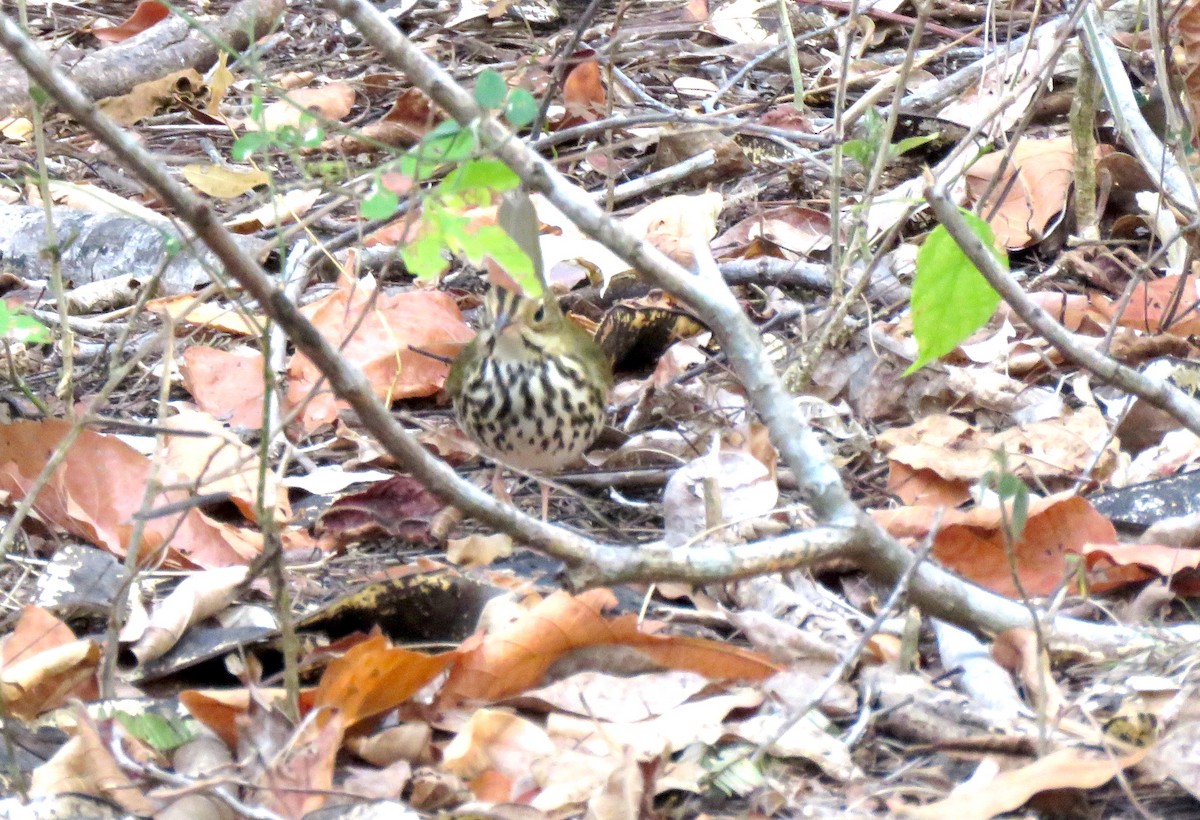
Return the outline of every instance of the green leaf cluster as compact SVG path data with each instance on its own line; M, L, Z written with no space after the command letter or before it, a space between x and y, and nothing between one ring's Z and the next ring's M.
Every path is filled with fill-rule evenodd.
M297 126L287 125L271 131L261 127L257 130L246 132L236 140L231 152L232 159L237 162L243 162L256 153L265 153L271 150L292 150L304 148L315 148L321 145L325 138L325 133L314 115L304 111ZM255 96L252 101L250 119L261 126L264 122L264 110L262 97Z
M53 340L47 327L31 317L12 311L3 301L0 301L0 337L11 341L35 344L46 344Z
M419 183L445 171L438 183L424 192L421 234L400 251L408 271L421 278L433 278L447 268L447 253L458 255L478 266L491 257L532 294L541 291L531 259L504 230L494 225L471 228L469 219L462 215L470 209L491 203L496 195L519 187L520 179L504 162L483 156L476 122L464 125L449 120L432 129L423 140L380 173L359 210L368 219L386 219L396 212L400 204L399 196L382 184L384 170L395 171ZM524 89L509 89L504 77L490 69L480 74L474 90L475 101L485 110L499 112L514 128L528 125L537 114L537 101Z
M891 162L904 154L936 139L938 135L932 134L909 137L895 143L887 144L883 142L884 136L885 121L879 112L872 108L864 114L860 127L864 137L845 141L842 145L843 153L855 160L864 168L869 169L874 166L878 152L882 149L886 151L885 162Z

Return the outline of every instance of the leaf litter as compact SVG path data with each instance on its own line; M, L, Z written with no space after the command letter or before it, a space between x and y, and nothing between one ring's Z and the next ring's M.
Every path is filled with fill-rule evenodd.
M49 731L54 743L5 767L8 789L45 804L78 792L145 816L191 795L255 817L304 817L359 801L403 811L606 817L766 815L988 817L1016 810L1055 812L1055 794L1077 789L1082 816L1191 816L1200 788L1194 769L1191 647L1106 660L1026 632L997 635L975 653L996 658L982 680L1009 684L1018 704L1002 720L951 653L943 629L902 608L866 633L885 596L842 563L700 589L635 586L570 594L557 588L557 566L501 536L458 521L409 484L303 491L286 474L395 468L369 446L310 361L279 348L259 310L225 295L197 305L188 297L88 318L139 334L175 318L141 375L107 387L103 355L76 336L72 402L54 393L54 367L23 378L58 413L46 420L20 406L0 430L0 482L10 504L31 505L6 561L12 617L0 653L5 732ZM898 4L868 8L852 24L833 0L789 10L804 81L803 110L779 99L793 92L776 3L741 1L601 8L552 98L542 142L574 180L617 211L636 235L687 266L709 245L723 263L755 262L759 274L737 293L756 322L782 317L779 370L807 403L856 498L889 533L932 545L931 559L1009 597L1033 596L1082 613L1118 609L1144 628L1186 622L1199 528L1176 525L1171 543L1136 542L1086 500L1137 476L1172 474L1196 452L1195 438L1177 431L1132 453L1116 431L1123 397L1081 375L1007 312L908 379L899 376L918 356L912 318L900 306L854 295L854 264L907 279L930 225L917 198L937 139L860 137L833 188L829 133L836 95L846 128L885 123L892 93L937 135L954 123L980 127L988 149L969 166L958 201L976 206L1030 289L1080 340L1140 365L1162 355L1191 356L1197 292L1179 237L1188 225L1101 110L1097 154L1079 159L1058 94L1078 71L1056 47L1062 21L1015 5L1000 43L980 49L969 8L935 10L906 77L896 72L916 21ZM278 85L264 93L239 66L140 82L100 104L156 150L188 156L184 174L233 230L268 236L300 221L323 237L373 235L361 252L333 245L300 295L306 314L433 449L469 467L438 395L449 359L469 338L480 278L454 261L439 288L409 281L394 247L428 229L429 210L368 228L338 186L383 145L413 146L438 124L437 107L316 10L300 10L261 58ZM561 477L552 518L586 530L607 521L635 549L652 550L657 539L737 543L808 526L801 477L779 468L715 348L701 339L633 363L615 390L615 436L590 456L597 469ZM113 553L148 581L121 588L110 606L151 604L150 627L132 644L137 664L168 659L170 674L122 688L169 707L157 733L107 692L105 624L37 607L33 580L65 545ZM561 49L576 20L539 32L499 7L401 7L398 25L470 86L485 66L540 98L548 89ZM260 601L265 584L242 582L263 549L284 549L293 619L372 588L371 606L348 607L302 636L299 700L288 702L275 641L188 646L206 627L228 639L233 604ZM574 310L585 323L654 295L621 292L626 265L535 196L543 254L553 282L591 292ZM277 148L269 169L241 167L229 130L301 134L320 122L321 138ZM1080 161L1101 168L1096 228L1113 243L1071 246ZM50 116L45 128L72 144L70 182L113 185L81 159L99 147L70 121ZM998 450L1032 494L1014 532L1015 503L984 486ZM724 157L708 171L625 192L620 187L709 149ZM126 24L91 29L98 41L133 43L162 16L146 2ZM34 166L29 132L15 116L0 123L6 150ZM1192 53L1199 5L1188 0L1166 34ZM780 283L796 263L816 263L828 281L804 292ZM45 37L84 32L92 21L66 8L42 28ZM216 156L198 149L185 126L216 123ZM1184 85L1181 110L1198 110L1194 73L1168 63ZM1115 32L1136 60L1152 63L1154 44ZM479 586L489 604L468 606L451 577ZM1027 59L993 60L1010 43L1029 33ZM261 430L269 397L281 409L286 430ZM665 141L671 131L720 132L720 141ZM494 226L493 206L472 203L460 215ZM118 189L131 206L160 208L150 196ZM392 175L382 185L408 195L415 180ZM1159 683L1152 690L1129 685L1134 671ZM514 497L524 506L535 488L518 480ZM1138 740L1130 715L1156 727ZM222 760L196 767L182 750ZM401 595L390 579L421 578Z

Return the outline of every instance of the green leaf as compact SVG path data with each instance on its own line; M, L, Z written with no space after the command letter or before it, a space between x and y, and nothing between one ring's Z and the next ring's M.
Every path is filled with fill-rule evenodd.
M20 315L13 315L7 324L6 333L9 338L15 341L34 344L45 344L52 341L52 337L47 327L31 317Z
M918 359L905 371L905 375L911 374L929 362L952 351L956 346L985 324L996 311L1000 298L962 251L944 227L939 225L929 234L918 253L916 274L912 290L911 303L914 336L918 346ZM993 249L995 245L993 232L988 224L974 215L964 211L963 216L974 233ZM997 258L1007 267L1007 258L1002 252L996 251Z
M415 179L427 179L444 164L452 164L468 160L476 153L477 141L474 131L460 128L457 124L451 123L452 128L441 134L437 134L438 128L432 132L420 143L412 148L399 162L400 172Z
M507 83L501 74L491 69L482 72L477 79L474 91L474 98L478 105L486 110L497 110L503 105L508 92Z
M1009 523L1011 527L1010 535L1014 541L1019 541L1023 534L1028 517L1030 490L1022 479L1013 473L1007 471L1006 460L1000 452L1003 472L999 474L999 479L996 483L996 491L1002 502L1011 502L1010 517Z
M300 147L305 148L319 148L325 139L325 130L314 122L308 128L304 129L301 136Z
M235 162L243 162L254 153L267 146L272 142L272 135L266 132L258 131L251 131L245 133L236 140L231 151L231 156Z
M473 191L492 192L501 192L515 188L519 185L520 179L506 164L498 160L489 160L477 159L465 163L447 174L438 187L439 193L452 194L465 194Z
M534 270L535 277L539 283L539 289L530 295L539 295L541 291L540 283L544 281L544 263L540 243L540 223L535 206L526 191L518 189L504 195L498 209L497 224L513 239L516 244L529 258Z
M448 266L448 261L443 253L445 246L442 235L431 233L407 245L401 249L401 257L408 271L419 278L434 278L443 272Z
M454 237L451 247L477 266L482 266L485 258L491 258L511 276L521 287L526 296L535 297L541 294L543 288L529 255L525 253L511 236L498 225L481 226L472 233L463 232Z
M137 714L119 711L113 716L129 734L145 742L160 752L168 752L188 742L196 736L196 732L183 720L171 720L150 711Z
M366 219L385 219L394 214L400 204L397 194L376 183L369 194L360 204L360 214Z
M430 130L425 136L425 140L430 141L458 134L458 133L463 130L457 121L447 119L443 121Z
M899 157L908 152L923 145L933 141L941 135L939 133L910 137L902 140L890 146L889 151L892 158Z
M465 160L474 155L478 147L478 143L475 131L471 129L459 129L454 133L430 142L428 146L428 151L431 156L435 156L442 162L457 162ZM419 151L419 147L413 151Z
M873 164L877 146L861 139L848 140L842 144L842 150L845 155L853 159L865 168L870 168Z
M516 128L520 128L532 123L537 114L539 106L537 101L529 91L517 87L510 94L504 112L505 119Z

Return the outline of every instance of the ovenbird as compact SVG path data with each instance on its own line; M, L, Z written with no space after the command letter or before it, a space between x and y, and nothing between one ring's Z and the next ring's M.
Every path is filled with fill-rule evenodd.
M454 361L446 385L460 425L485 454L506 465L528 472L553 475L582 453L598 436L604 425L606 400L612 380L611 365L591 336L565 316L551 293L534 300L494 286L485 297L485 325Z

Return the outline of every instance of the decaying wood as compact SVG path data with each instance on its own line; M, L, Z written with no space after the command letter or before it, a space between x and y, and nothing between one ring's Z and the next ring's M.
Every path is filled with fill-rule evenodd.
M215 63L222 42L241 52L250 43L247 33L252 30L256 39L271 31L282 14L284 6L283 0L242 0L220 19L203 20L203 28L196 28L196 21L173 16L121 43L92 52L81 59L79 50L59 51L54 62L93 100L129 93L135 85L162 77L188 67L203 71ZM27 78L16 62L6 61L0 64L0 116L27 116L31 109Z

